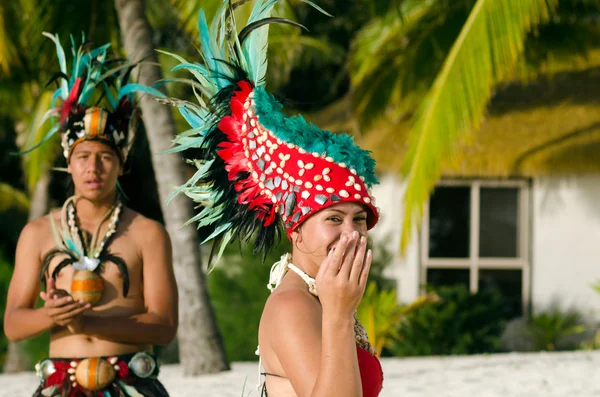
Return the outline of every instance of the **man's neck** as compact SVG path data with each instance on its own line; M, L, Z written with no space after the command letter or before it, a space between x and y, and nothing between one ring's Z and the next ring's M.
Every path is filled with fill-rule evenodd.
M114 204L116 200L116 193L113 193L102 199L103 200L94 201L84 198L77 200L76 205L77 217L81 225L97 225L105 216Z

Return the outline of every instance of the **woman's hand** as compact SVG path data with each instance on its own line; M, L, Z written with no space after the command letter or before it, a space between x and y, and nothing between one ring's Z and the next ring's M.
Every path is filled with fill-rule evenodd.
M338 315L340 319L350 319L356 310L364 292L372 260L371 250L367 250L366 236L359 236L359 232L355 231L349 235L344 234L322 263L316 278L317 288L324 315L326 312L329 318L335 320Z
M55 282L51 277L47 283L47 292L40 292L40 297L45 301L44 306L48 315L56 325L63 326L69 326L73 321L77 321L80 315L91 307L91 305L81 300L79 301L74 301L67 291L55 288Z

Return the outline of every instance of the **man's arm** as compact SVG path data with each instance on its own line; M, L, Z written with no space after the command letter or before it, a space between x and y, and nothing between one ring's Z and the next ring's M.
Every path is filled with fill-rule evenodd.
M144 313L128 316L102 317L81 317L81 332L88 335L120 343L153 344L168 344L173 340L176 334L178 323L178 297L172 262L172 251L170 239L165 229L158 223L148 220L144 220L143 233L139 239L141 247L143 268L143 292L146 311Z
M15 341L34 337L48 330L57 325L63 326L68 324L81 313L89 309L89 305L75 301L69 296L60 297L56 293L52 282L49 282L47 293L41 292L46 304L43 308L34 309L39 291L39 278L42 260L39 245L40 237L43 233L43 229L46 225L44 218L27 224L21 233L17 246L15 267L9 288L4 319L5 333L8 339Z

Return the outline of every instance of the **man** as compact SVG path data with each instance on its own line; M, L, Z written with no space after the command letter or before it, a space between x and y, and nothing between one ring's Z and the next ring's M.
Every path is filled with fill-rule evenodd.
M78 74L57 90L64 103L52 113L61 118L56 130L63 134L62 144L75 191L62 208L26 225L21 234L17 246L15 268L8 294L4 324L7 337L11 340L20 340L33 337L47 331L51 332L49 358L36 366L42 383L34 396L166 396L167 392L156 378L158 367L152 352L152 344L169 344L175 336L177 328L177 291L172 266L171 244L167 233L161 225L122 205L117 192L117 180L122 171L132 140L139 114L133 105L132 86L125 84L130 70L115 76L112 97L106 109L87 105L92 90L112 89L98 79L105 71L107 45L91 51L80 48L74 63L79 65ZM41 280L47 287L39 294L44 301L44 307L35 308Z

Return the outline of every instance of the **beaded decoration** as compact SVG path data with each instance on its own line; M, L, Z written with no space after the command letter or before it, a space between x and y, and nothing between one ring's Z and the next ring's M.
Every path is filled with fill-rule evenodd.
M303 281L307 284L309 291L312 295L318 298L318 293L316 287L316 280L307 274L289 261L291 261L291 254L287 253L282 256L280 260L273 265L271 269L271 275L269 283L267 286L272 293L281 282L283 278L289 269L301 277ZM356 345L367 351L373 355L377 355L376 349L370 344L365 327L361 324L355 311L354 316L354 328L356 341Z

